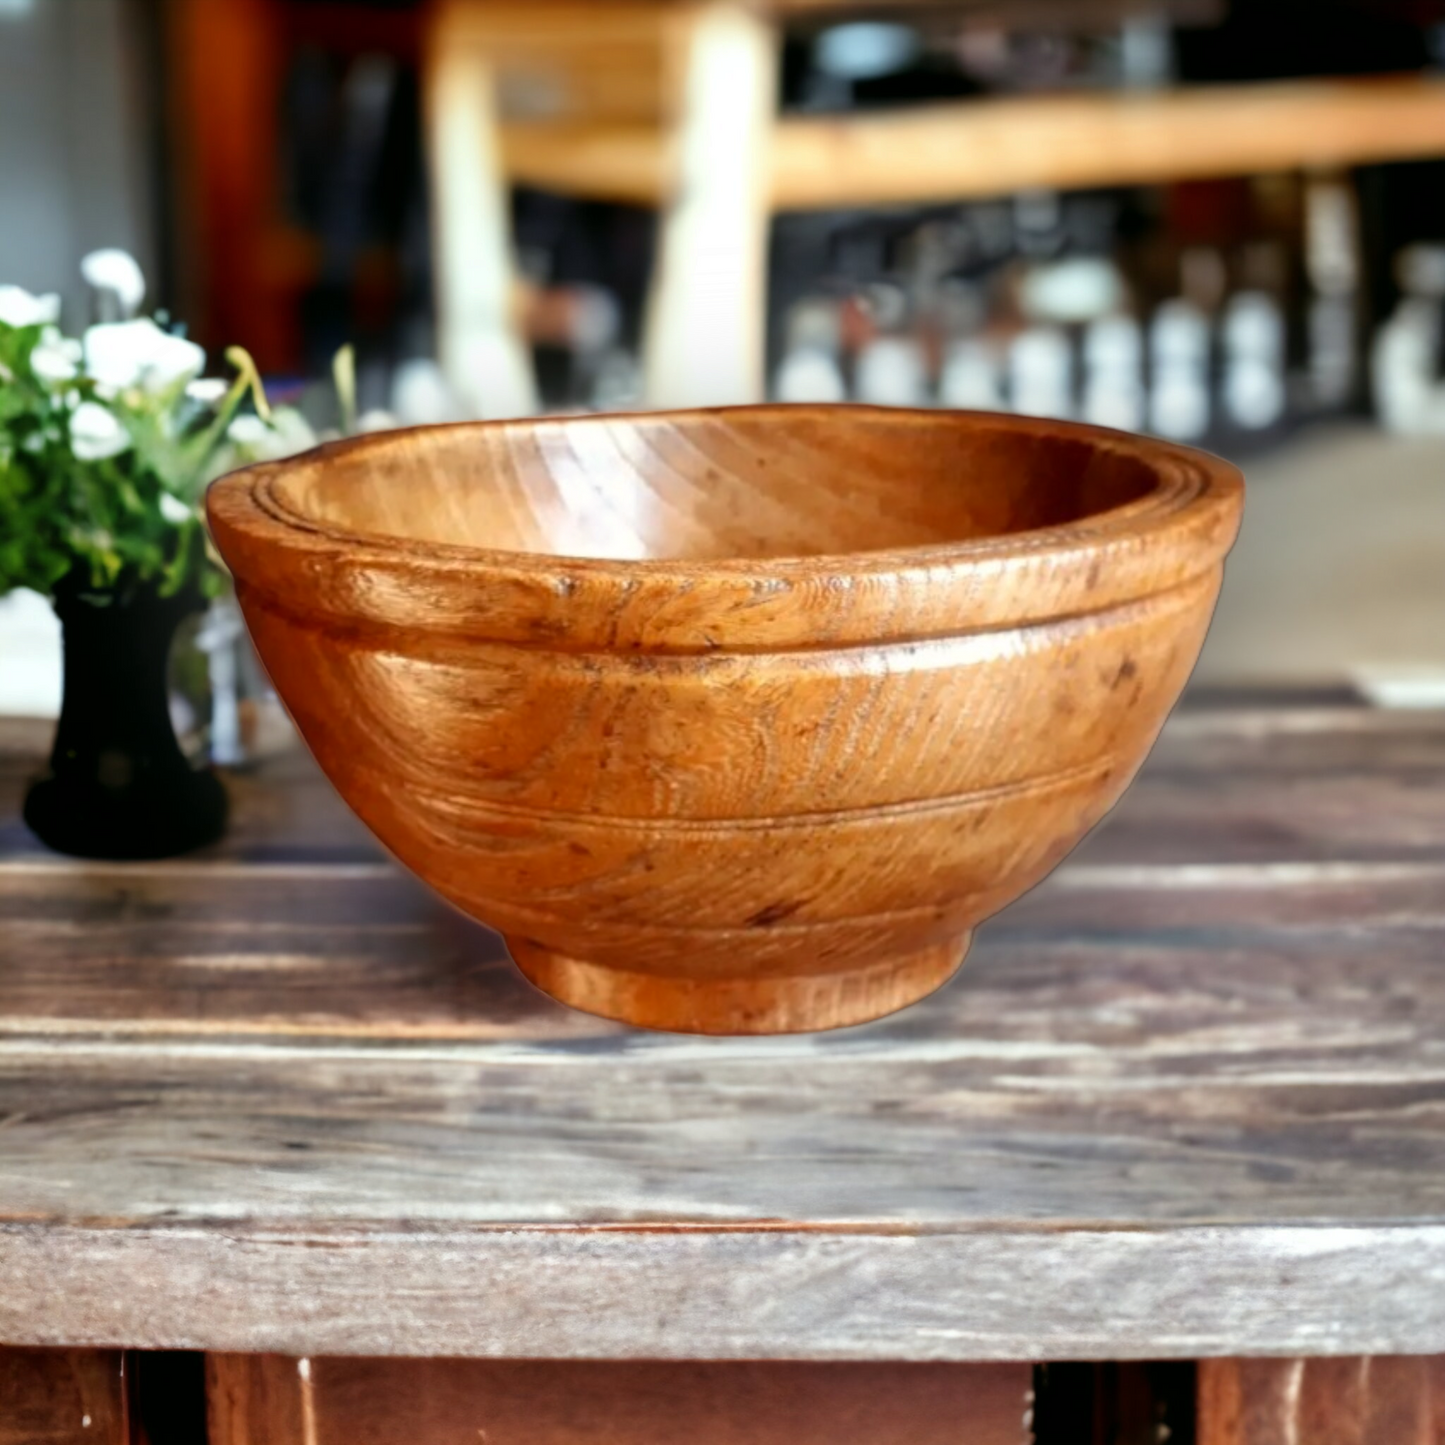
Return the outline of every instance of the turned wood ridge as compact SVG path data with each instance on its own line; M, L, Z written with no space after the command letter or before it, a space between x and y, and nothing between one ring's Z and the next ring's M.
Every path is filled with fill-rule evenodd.
M652 1028L728 1033L830 1028L880 1016L926 995L957 970L975 925L1045 875L1113 803L1139 766L1196 661L1241 512L1242 482L1231 465L1185 449L1083 426L960 413L767 407L689 413L464 425L359 439L224 478L209 493L209 518L261 656L308 744L343 797L394 854L458 907L501 930L524 974L573 1006Z

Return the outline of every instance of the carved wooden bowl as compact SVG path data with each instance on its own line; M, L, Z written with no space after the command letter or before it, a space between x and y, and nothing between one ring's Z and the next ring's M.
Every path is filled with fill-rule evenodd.
M1195 665L1242 509L1242 481L1231 465L1185 448L1088 427L978 414L770 407L456 426L369 436L228 476L209 491L209 518L261 656L302 734L343 798L402 862L458 907L504 932L517 965L542 990L575 1007L647 1027L717 1034L824 1029L874 1019L928 994L959 967L976 924L1043 877L1120 796Z

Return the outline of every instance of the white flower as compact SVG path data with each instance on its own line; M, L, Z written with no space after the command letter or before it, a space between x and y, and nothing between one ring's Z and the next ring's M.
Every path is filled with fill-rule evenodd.
M230 424L227 431L228 439L239 446L249 448L265 448L272 439L271 429L258 415L245 414L235 418Z
M81 260L80 267L83 278L93 288L112 292L117 297L124 315L130 317L136 313L145 295L146 283L139 265L129 253L117 248L104 248L89 253Z
M47 385L58 386L75 380L83 353L80 342L60 336L53 328L48 328L40 343L33 349L30 359L31 369L38 380Z
M201 378L188 383L184 393L189 399L207 406L213 406L223 398L229 389L227 384L222 378Z
M71 447L76 457L86 461L100 460L119 454L131 445L129 434L113 414L95 401L87 401L78 406L70 418L69 427Z
M194 379L205 365L205 350L186 339L166 333L149 318L91 326L84 335L84 351L87 373L101 386L118 392L136 386L152 393L160 392L178 381Z
M304 416L293 408L279 407L272 410L270 423L255 415L247 414L236 417L228 427L228 439L243 452L247 461L268 461L288 457L317 445L317 437Z
M277 437L277 445L284 448L277 456L289 456L316 446L318 438L312 427L301 412L291 407L277 407L272 410L271 426Z
M461 410L438 363L428 358L417 358L401 363L396 370L391 391L391 410L400 420L400 424L414 425L450 422L462 419Z
M0 285L0 324L16 328L56 323L60 313L60 296L54 292L37 297L17 285Z
M170 493L162 492L159 501L159 509L162 516L166 521L178 526L192 520L192 509L179 499Z

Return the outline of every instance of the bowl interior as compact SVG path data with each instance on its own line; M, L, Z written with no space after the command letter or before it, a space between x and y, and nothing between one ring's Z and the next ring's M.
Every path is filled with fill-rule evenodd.
M379 435L283 471L274 488L291 512L330 530L360 536L575 557L698 561L832 555L954 543L1066 525L1141 499L1159 485L1159 474L1126 438L980 415L829 408L760 407L730 411L584 418L436 428Z

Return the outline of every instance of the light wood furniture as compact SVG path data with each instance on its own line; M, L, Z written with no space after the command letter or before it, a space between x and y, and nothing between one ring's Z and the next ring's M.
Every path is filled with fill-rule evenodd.
M1188 87L1162 92L1106 92L927 104L834 117L799 115L780 118L771 128L764 197L773 211L921 204L990 197L1028 188L1064 189L1140 184L1445 155L1445 82L1431 77L1389 76ZM502 157L509 178L566 193L665 206L672 186L667 137L641 125L517 120L501 127Z
M1445 155L1445 82L1435 77L1395 77L1205 86L1152 93L1119 92L1002 99L830 119L796 116L778 124L768 193L775 210L916 203L981 197L1036 187L1064 189L1137 184Z
M435 205L434 248L443 285L438 310L442 355L455 389L470 396L476 381L458 358L518 345L516 317L491 307L485 317L449 302L455 279L477 266L489 276L510 254L496 240L508 207L507 181L524 179L576 193L575 178L590 171L589 153L604 173L617 165L634 179L619 189L615 178L581 192L611 198L666 200L647 329L645 365L647 398L656 405L744 403L762 397L768 198L768 138L776 102L777 35L763 17L741 4L592 3L588 0L520 6L443 1L434 8L426 49L427 133ZM489 159L485 168L467 167L463 152L468 145ZM487 417L521 413L504 400L481 411ZM523 159L530 147L539 153L531 166Z
M1181 709L1126 801L1057 875L984 929L966 975L916 1010L861 1031L783 1040L689 1040L636 1034L553 1006L506 966L496 940L459 919L382 857L309 764L292 754L235 781L235 828L213 855L159 865L85 864L40 852L17 822L18 793L45 749L46 728L5 723L0 759L0 1341L8 1345L178 1347L213 1350L213 1422L273 1401L275 1429L216 1435L216 1445L309 1444L297 1359L308 1359L315 1441L425 1441L422 1435L345 1433L327 1414L349 1380L372 1402L385 1382L448 1428L511 1419L517 1383L478 1366L347 1365L350 1356L627 1360L995 1362L1015 1374L897 1378L898 1397L1019 1391L1018 1360L1201 1357L1202 1445L1271 1445L1336 1438L1354 1445L1434 1445L1441 1440L1441 1367L1412 1358L1445 1351L1445 1064L1439 904L1445 884L1445 715L1256 705ZM5 1355L9 1394L73 1364ZM610 1390L601 1362L566 1386L574 1400ZM1405 1411L1404 1433L1364 1427L1388 1408ZM1327 1407L1338 1433L1299 1433ZM727 1390L703 1372L682 1393ZM664 1371L647 1390L676 1401Z
M439 0L428 28L428 83L435 99L429 110L433 182L438 201L435 246L444 279L474 263L491 275L508 180L570 194L654 205L664 217L644 357L648 401L676 406L760 400L764 392L762 326L767 220L773 211L958 201L1034 187L1059 188L1161 183L1179 179L1445 155L1445 81L1413 75L1210 87L1159 92L1045 96L942 104L833 117L773 115L780 27L790 15L820 8L787 0L747 5L743 0L597 0ZM500 335L449 299L445 281L439 311L445 349L460 354L477 334ZM456 160L458 131L499 161L465 174ZM494 188L490 203L458 210L451 192L477 196L486 184Z
M862 1023L912 1004L953 976L979 924L1049 872L1127 788L1189 676L1208 626L1244 501L1238 469L1203 452L1075 424L957 412L764 406L417 429L361 438L222 478L206 498L210 525L266 671L328 777L390 851L465 913L503 931L516 964L542 990L578 1008L640 1026L710 1034L788 1034Z

